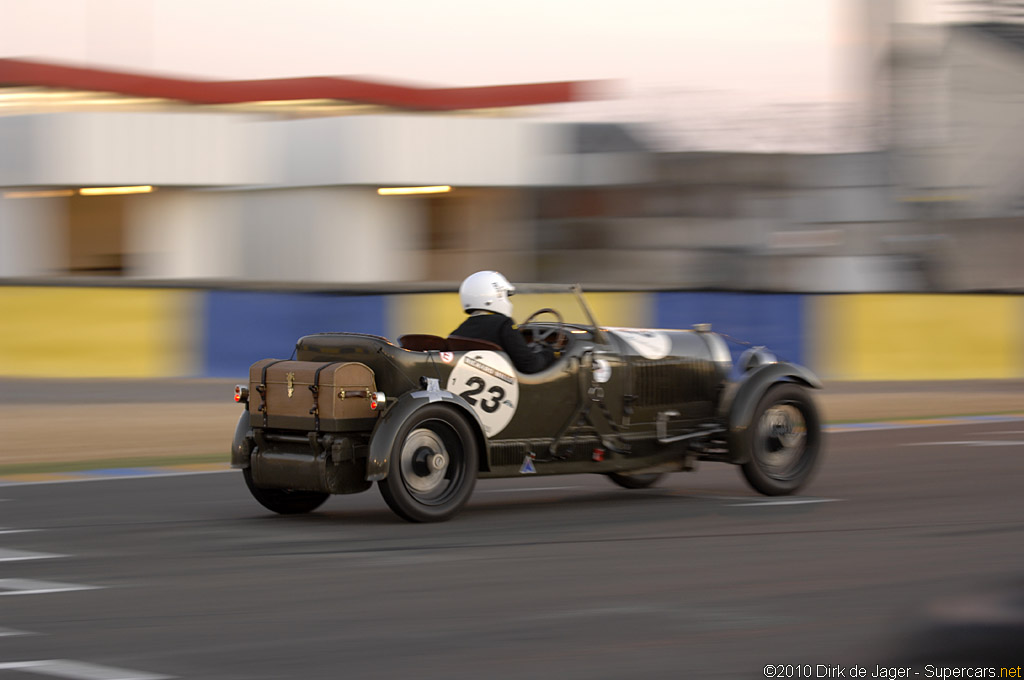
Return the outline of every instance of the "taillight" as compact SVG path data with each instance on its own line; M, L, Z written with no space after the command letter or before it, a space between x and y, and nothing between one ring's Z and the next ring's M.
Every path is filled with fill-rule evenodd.
M242 385L236 385L235 388L234 400L239 403L248 403L249 393L249 387Z
M386 395L382 392L371 392L369 396L370 400L370 406L371 410L376 410L380 406L386 403Z

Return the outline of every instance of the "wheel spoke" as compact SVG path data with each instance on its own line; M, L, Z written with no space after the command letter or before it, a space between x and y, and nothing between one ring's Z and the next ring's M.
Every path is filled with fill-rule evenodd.
M771 477L782 480L790 479L800 473L807 437L807 426L805 418L797 405L790 403L779 403L765 410L759 422L757 444L760 449L762 463L766 473Z

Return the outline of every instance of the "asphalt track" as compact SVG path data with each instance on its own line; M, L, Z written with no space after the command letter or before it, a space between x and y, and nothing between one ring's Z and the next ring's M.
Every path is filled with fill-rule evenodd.
M0 487L0 679L75 678L97 680L170 677L211 679L348 678L762 678L768 664L809 664L818 678L827 666L893 667L906 665L925 678L926 664L1023 665L1021 644L998 647L990 659L960 658L935 631L945 624L978 629L985 620L1021 614L1000 609L999 593L1020 597L1024 544L1024 419L995 422L829 434L821 472L801 496L770 500L752 493L731 466L706 464L695 474L673 474L657 489L623 490L598 477L575 476L482 481L465 512L447 524L411 525L396 519L375 491L331 499L318 513L297 517L274 517L250 499L238 472L139 479Z

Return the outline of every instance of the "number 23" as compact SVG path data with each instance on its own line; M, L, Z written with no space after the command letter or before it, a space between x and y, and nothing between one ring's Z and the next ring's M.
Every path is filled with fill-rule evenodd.
M485 389L486 383L482 378L474 376L468 379L465 383L472 388L463 392L459 395L467 401L470 405L475 407L478 401L476 397ZM490 400L480 400L480 407L487 413L494 413L500 407L505 395L505 391L499 386L492 386L487 392L494 397Z

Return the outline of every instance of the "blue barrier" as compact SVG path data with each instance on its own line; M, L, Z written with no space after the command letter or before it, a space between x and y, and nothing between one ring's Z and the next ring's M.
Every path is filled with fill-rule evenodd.
M710 323L715 331L755 345L764 345L782 359L804 364L805 357L804 294L764 294L713 292L664 292L655 294L655 325L664 328L686 328L698 323ZM730 343L734 361L745 348L740 345Z
M296 340L303 335L320 332L341 331L385 335L387 296L350 296L308 293L273 293L242 291L209 291L203 298L202 374L208 377L245 377L251 363L267 357L288 358L292 353Z
M389 295L352 296L306 293L273 293L242 291L209 291L203 297L202 324L202 374L209 377L240 377L245 375L250 364L262 358L290 356L296 339L307 334L326 331L347 331L386 335ZM667 328L685 328L697 323L711 323L715 331L758 345L765 345L781 358L801 363L805 361L805 295L698 292L667 292L655 294L653 326ZM730 344L735 358L743 349L742 345Z

